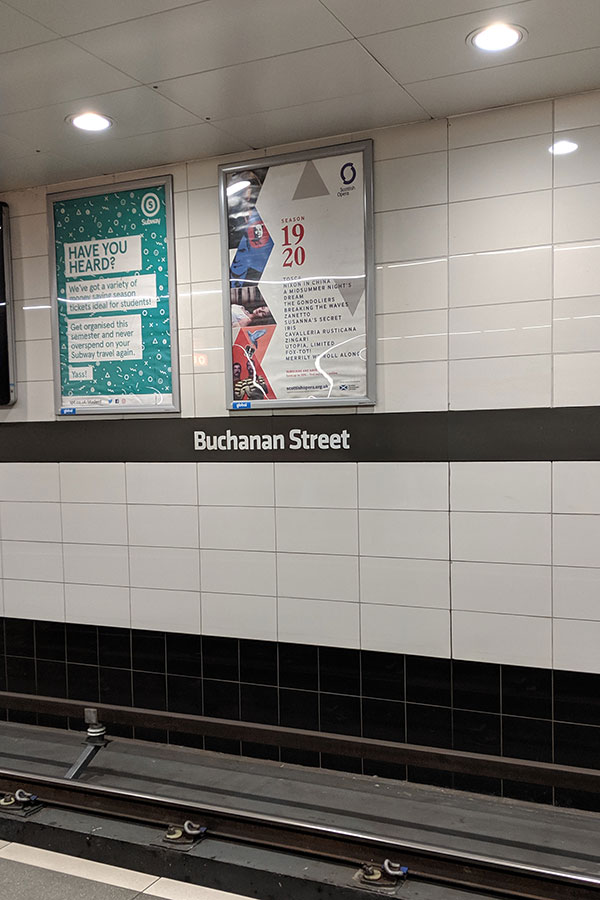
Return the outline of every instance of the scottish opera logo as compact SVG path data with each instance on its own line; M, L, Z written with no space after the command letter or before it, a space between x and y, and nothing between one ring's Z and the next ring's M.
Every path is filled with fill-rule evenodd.
M342 181L345 185L349 185L353 183L357 176L356 168L352 162L346 162L341 168L340 172L340 176Z
M340 178L342 183L337 194L338 197L347 197L351 191L355 190L354 182L357 177L357 171L353 161L347 161L342 166L340 170Z

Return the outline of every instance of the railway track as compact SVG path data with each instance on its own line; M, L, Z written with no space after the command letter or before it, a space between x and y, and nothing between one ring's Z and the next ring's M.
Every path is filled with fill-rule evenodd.
M0 768L0 793L12 793L20 789L36 795L45 806L98 814L113 818L165 827L191 820L206 828L211 838L271 849L287 853L349 865L359 869L364 866L382 867L386 859L394 866L408 867L408 881L428 882L458 889L465 889L489 896L519 898L526 900L600 900L600 877L541 867L428 845L304 822L298 820L170 798Z

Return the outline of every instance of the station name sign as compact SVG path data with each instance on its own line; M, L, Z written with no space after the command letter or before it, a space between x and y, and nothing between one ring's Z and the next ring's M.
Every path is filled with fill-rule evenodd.
M350 450L350 432L345 429L338 432L312 432L299 428L292 428L287 433L261 434L234 434L229 429L219 434L208 434L203 431L194 431L194 451L253 451L312 450Z

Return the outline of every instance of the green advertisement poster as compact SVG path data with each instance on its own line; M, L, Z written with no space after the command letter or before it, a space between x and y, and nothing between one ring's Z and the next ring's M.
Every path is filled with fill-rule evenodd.
M172 412L178 410L178 392L171 180L165 178L102 187L92 191L57 194L49 196L49 222L55 250L55 342L57 410L60 415L148 412Z

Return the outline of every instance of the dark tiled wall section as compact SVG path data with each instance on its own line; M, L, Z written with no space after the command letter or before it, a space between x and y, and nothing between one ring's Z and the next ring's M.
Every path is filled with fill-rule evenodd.
M5 618L0 629L0 688L12 691L197 714L426 745L600 769L600 676L569 672L335 648L46 622ZM402 779L532 801L600 810L600 796L490 779L340 757L138 728L113 727L112 734L302 764ZM83 728L80 722L10 712L9 719L60 727Z

